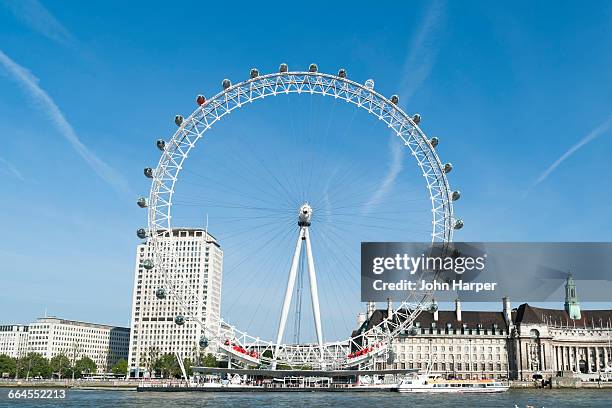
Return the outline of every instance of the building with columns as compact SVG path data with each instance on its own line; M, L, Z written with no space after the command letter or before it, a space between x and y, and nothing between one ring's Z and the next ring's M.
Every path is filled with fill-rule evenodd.
M612 310L580 310L575 284L571 275L567 279L564 309L547 309L534 307L525 303L513 309L508 298L503 298L501 311L464 311L458 298L455 302L455 311L421 312L414 323L415 330L407 330L394 339L392 360L381 359L376 362L376 368L420 369L424 370L430 365L431 372L448 378L467 379L489 378L527 380L557 376L569 371L585 379L598 378L601 373L612 370ZM388 316L391 305L386 309L374 309L370 303L367 313L358 315L358 331L370 329Z
M523 303L515 312L515 326L512 331L512 343L516 354L513 368L518 379L529 379L535 374L541 374L545 377L555 376L563 372L570 372L581 374L585 377L598 377L598 374L610 369L612 365L611 345L612 339L612 310L581 310L579 304L574 281L570 274L566 283L566 298L563 310L538 308Z

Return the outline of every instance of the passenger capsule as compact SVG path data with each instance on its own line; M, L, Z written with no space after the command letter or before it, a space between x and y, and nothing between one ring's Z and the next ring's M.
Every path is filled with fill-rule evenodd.
M184 120L184 119L182 115L176 115L174 120L176 125L180 127Z
M281 63L279 67L279 71L280 73L284 73L288 72L288 65L285 63Z
M455 221L454 229L458 230L462 228L464 225L464 224L463 220L459 219Z
M149 259L145 259L142 263L142 265L145 269L150 270L154 268L154 264L153 260Z
M228 79L224 79L222 82L222 86L224 90L226 90L231 87L231 81Z
M397 105L399 101L399 99L398 95L392 95L390 99L393 104Z
M166 144L164 140L160 139L159 138L156 142L157 148L162 151L166 150L165 149L165 146Z
M435 148L439 143L439 139L436 137L432 137L432 139L430 141L431 146Z
M318 71L318 67L317 64L313 64L315 63L311 64L310 64L309 68L309 72L314 73L316 73Z
M159 288L155 291L155 295L157 299L162 300L166 298L166 292L164 288Z
M421 115L417 113L418 114L413 115L412 119L414 123L418 125L420 123L421 119Z
M209 343L208 339L205 336L201 336L199 340L199 345L201 348L205 348L207 347Z
M144 175L148 178L153 178L153 169L149 167L145 168L144 169Z
M438 310L438 306L437 303L433 302L429 307L429 312L434 313Z
M147 236L147 231L143 228L139 228L137 231L137 236L142 239L145 239Z
M366 88L371 90L372 89L374 88L374 80L372 79L368 79L367 81L366 79L365 86Z
M446 163L444 166L444 173L450 173L452 171L453 167L451 163Z
M255 78L259 76L259 72L258 69L254 68L252 68L250 72L250 78Z
M409 335L414 336L416 336L418 333L418 329L414 326L412 326L409 330Z
M201 94L197 96L196 101L196 102L198 106L202 106L206 101L206 98L202 95Z
M148 204L147 203L147 199L144 197L140 197L139 199L138 197L137 203L140 208L146 208Z
M461 196L461 195L460 191L453 191L451 197L453 201L457 201Z
M347 77L347 73L345 69L343 68L338 71L338 77L342 78L346 78Z
M185 320L184 316L180 315L177 315L174 320L176 324L180 326L184 325L185 321Z

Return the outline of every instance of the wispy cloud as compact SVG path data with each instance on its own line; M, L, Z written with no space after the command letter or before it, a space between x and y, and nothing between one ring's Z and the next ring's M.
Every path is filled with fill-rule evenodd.
M418 88L429 76L437 54L437 48L433 43L433 35L441 24L445 14L445 3L441 1L433 1L429 6L421 23L417 28L409 46L402 71L403 75L400 85L400 100L403 107ZM400 140L393 134L389 144L389 151L390 157L388 169L378 188L362 208L362 213L369 213L392 189L396 179L402 169L402 159L405 149Z
M539 176L524 194L526 196L538 185L543 182L566 160L584 146L605 133L612 127L612 116L610 118L592 130L587 134L578 142L572 146L554 162L543 172Z
M98 176L117 190L123 192L130 192L127 182L121 175L121 174L99 158L84 145L79 138L71 125L51 97L38 84L39 80L27 70L16 63L0 50L0 66L4 68L11 78L15 80L28 94L34 103L38 105L55 126L59 132L71 145L74 149L81 157L94 171Z
M400 173L403 167L402 161L404 149L405 149L402 143L397 140L397 136L393 135L389 139L390 160L387 172L376 191L364 205L362 208L362 214L366 214L371 212L375 206L377 206L386 195L389 194L394 184L397 177Z
M25 179L21 173L12 163L5 159L1 157L0 158L0 172L14 177L23 182Z
M2 4L12 12L16 18L20 20L31 29L39 33L53 41L65 46L74 45L75 41L74 38L68 30L37 0L2 0Z
M434 64L439 49L434 44L436 30L443 24L446 6L443 1L433 1L430 4L420 24L417 28L414 35L409 43L408 53L404 61L402 72L403 76L400 85L400 99L405 104L428 77Z

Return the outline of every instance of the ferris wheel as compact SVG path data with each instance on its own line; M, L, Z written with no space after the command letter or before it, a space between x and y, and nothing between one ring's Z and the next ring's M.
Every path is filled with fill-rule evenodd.
M148 228L138 230L138 237L147 239L155 256L143 262L146 269L157 268L165 278L156 293L159 300L171 296L181 307L184 313L175 317L175 323L181 325L188 321L205 326L193 312L190 306L193 296L186 284L173 245L169 244L174 219L175 193L182 173L188 168L188 159L193 150L216 123L234 111L271 96L298 95L327 96L347 103L354 108L359 108L385 124L416 163L424 180L422 187L428 193L427 200L431 216L428 237L434 243L451 243L454 230L463 228L463 221L455 217L452 203L460 198L460 193L450 189L447 174L453 170L452 164L442 162L436 151L439 141L436 137L428 138L419 126L421 119L420 114L408 115L398 106L399 98L396 94L388 98L374 90L374 81L369 79L362 84L349 79L345 69L340 69L335 75L320 73L316 64L311 64L307 71L290 71L286 64L281 64L277 73L261 75L257 69L250 70L250 79L234 84L226 78L222 82L222 91L210 98L198 95L196 99L197 107L187 118L177 114L174 121L178 128L169 141L159 139L157 143L161 156L156 168L145 168L144 175L152 180L148 198L140 197L137 205L148 210ZM313 252L312 232L316 231L317 208L306 199L298 203L288 216L297 228L290 241L295 242L294 251L290 256L291 262L285 276L287 280L275 337L265 340L225 321L219 329L208 330L199 342L203 348L214 338L220 352L247 366L263 366L274 369L280 364L294 367L305 366L321 369L345 369L358 366L364 368L389 355L393 340L402 333L415 334L414 321L422 311L434 312L438 308L431 292L411 292L381 321L370 328L330 342L324 340L317 279L316 256ZM316 341L307 345L284 341L290 308L295 301L295 284L300 282L300 261L308 274Z

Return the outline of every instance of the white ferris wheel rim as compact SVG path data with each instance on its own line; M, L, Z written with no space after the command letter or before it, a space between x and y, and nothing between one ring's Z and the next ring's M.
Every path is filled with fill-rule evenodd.
M154 250L154 266L161 269L168 291L173 294L183 310L189 312L185 299L175 292L167 265L172 256L162 255L162 238L172 229L171 221L172 200L178 176L191 150L203 136L215 123L234 110L266 97L292 93L317 94L343 100L365 110L387 124L410 150L425 178L432 205L432 242L451 243L456 220L453 211L453 199L444 167L433 145L413 119L393 102L369 87L340 76L321 73L314 71L287 71L252 77L245 81L229 86L202 104L188 117L182 120L177 130L164 148L156 168L153 170L151 187L147 204L148 210L148 239ZM428 293L418 296L422 299L416 303L406 299L385 319L367 332L345 340L325 343L330 349L328 355L334 355L336 349L347 342L362 348L362 341L365 335L387 343L402 330L407 329L424 308L424 304L428 297ZM274 349L278 344L254 337L231 326L230 333L225 333L224 338L233 337L239 344L254 343ZM287 355L291 353L292 345L281 344L280 348ZM188 320L193 320L205 327L196 316L186 316ZM275 356L274 361L284 361ZM209 333L214 337L218 333Z

